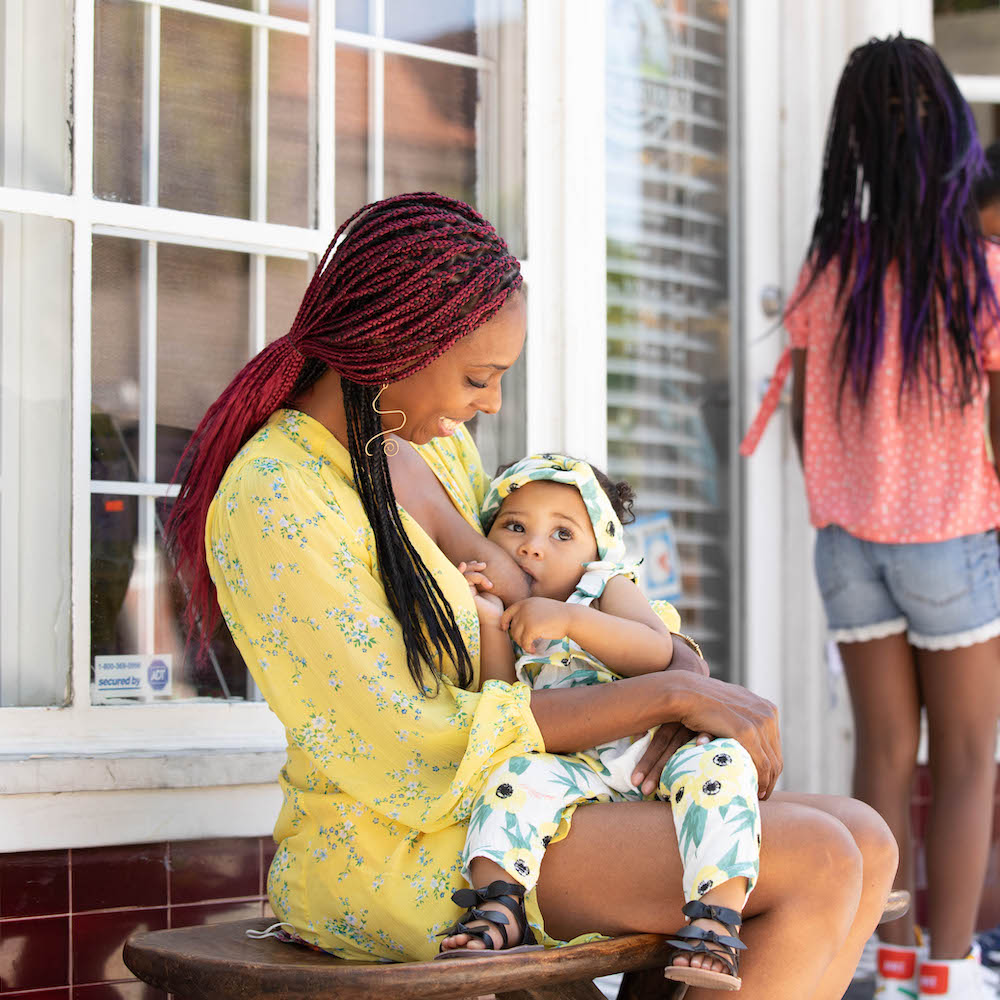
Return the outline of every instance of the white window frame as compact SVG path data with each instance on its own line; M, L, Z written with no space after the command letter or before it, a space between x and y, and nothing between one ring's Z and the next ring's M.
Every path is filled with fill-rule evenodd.
M223 835L258 835L270 832L280 801L275 776L286 741L280 724L264 703L213 701L111 706L90 705L90 496L112 487L90 479L92 235L109 235L257 254L253 282L266 256L315 257L323 252L334 228L334 61L316 60L316 147L332 151L317 164L316 229L266 223L263 183L254 186L249 220L98 200L93 193L93 103L95 6L92 0L74 0L74 135L72 195L0 187L0 211L69 221L73 225L72 298L72 469L71 474L72 702L64 707L8 707L0 710L0 851ZM525 227L532 254L523 269L529 289L527 367L529 448L557 446L603 458L605 424L604 15L603 0L526 0ZM384 0L371 0L373 36L338 30L333 25L333 0L313 0L319 52L344 43L373 51L370 88L376 100L386 52L489 70L488 59L380 37ZM256 0L255 11L213 6L200 0L139 0L155 12L162 8L218 17L255 26L254 69L267 71L266 27L307 35L310 24L267 14L267 0ZM266 167L266 137L254 130L252 156ZM136 493L170 495L167 484L134 484ZM372 198L381 196L381 173L370 162ZM262 342L263 317L253 310L255 336ZM257 86L252 96L258 111L266 97ZM564 372L553 393L551 372ZM497 129L497 123L479 121L481 130ZM378 134L381 102L372 121ZM261 286L250 284L254 302Z

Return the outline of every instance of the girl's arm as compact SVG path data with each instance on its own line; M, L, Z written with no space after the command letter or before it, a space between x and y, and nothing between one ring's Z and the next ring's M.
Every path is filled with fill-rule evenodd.
M615 672L629 677L667 668L673 658L673 642L671 634L652 610L641 590L625 576L615 576L608 582L600 599L600 609L542 598L530 598L508 608L500 622L523 649L530 650L536 640L568 637Z
M804 419L804 406L806 363L806 349L792 349L793 381L791 415L792 431L800 461L803 462Z
M1000 371L989 371L989 433L993 454L993 461L999 477L1000 475Z

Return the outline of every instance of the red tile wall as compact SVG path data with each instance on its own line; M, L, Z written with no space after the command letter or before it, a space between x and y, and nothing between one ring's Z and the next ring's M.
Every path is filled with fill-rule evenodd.
M168 1000L165 994L135 980L120 958L124 941L135 931L186 926L270 915L265 893L265 880L275 846L270 838L237 838L8 854L0 854L0 998L7 1000Z

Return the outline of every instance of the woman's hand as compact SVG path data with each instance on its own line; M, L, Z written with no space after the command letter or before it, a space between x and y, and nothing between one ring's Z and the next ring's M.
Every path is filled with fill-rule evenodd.
M501 620L501 628L507 631L523 650L530 652L534 650L536 643L544 639L552 640L562 638L570 633L573 606L560 601L538 597L529 597L510 606L504 613Z
M686 672L675 676L687 682L688 692L681 709L679 722L693 733L709 733L717 737L727 737L737 740L753 758L758 774L759 798L768 799L783 768L777 707L771 702L740 686ZM652 778L654 769L650 767L645 780ZM657 780L663 765L655 772Z

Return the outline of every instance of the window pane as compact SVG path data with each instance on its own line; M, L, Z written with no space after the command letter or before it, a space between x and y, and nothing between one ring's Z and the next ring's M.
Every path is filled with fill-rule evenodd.
M0 508L0 706L57 705L67 700L70 659L70 531L71 409L70 405L71 281L72 227L68 222L0 213Z
M685 627L703 646L714 669L732 670L732 540L734 512L730 508L730 375L731 331L728 306L729 186L729 145L726 90L728 15L726 5L683 0L665 7L650 0L615 0L608 12L608 402L609 474L631 481L638 495L636 514L653 519L632 529L633 540L646 539L646 587L655 597L677 595L667 573L654 577L652 570L675 544L680 563L678 607ZM663 515L672 517L672 535Z
M141 244L133 240L95 236L93 245L92 320L92 408L91 477L96 480L136 481L140 478L138 464L140 377Z
M244 25L163 9L161 13L160 204L173 209L246 218L249 214L251 165L250 161L252 68L251 57L252 28Z
M188 647L181 619L185 598L181 583L173 573L163 547L163 527L169 515L169 501L146 496L96 494L92 497L91 622L92 701L100 705L198 698L244 699L247 695L247 672L227 630L221 629L203 657Z
M249 289L249 258L246 254L184 246L159 245L156 421L157 425L157 478L164 483L171 479L186 441L208 408L250 356Z
M335 180L336 224L340 224L368 201L369 105L368 85L370 55L364 50L341 45L336 48L336 139Z
M1000 8L994 0L964 0L960 3L934 0L934 45L952 74L994 75L998 73L997 51L1000 44Z
M308 198L310 165L309 128L309 41L306 37L278 32L269 32L268 74L269 78L268 122L268 222L302 226L314 225Z
M528 349L526 345L518 359L502 378L502 407L497 414L478 413L468 425L481 456L486 474L491 479L499 466L522 458L527 452L527 426L526 421L527 407L526 358ZM522 291L527 294L527 284L522 284Z
M410 0L386 0L385 17L385 29L387 37L395 39L467 53L476 53L476 0L437 0L433 3L415 3Z
M315 266L315 262L274 257L269 257L266 263L266 336L268 344L287 333L294 319Z
M335 24L338 29L364 33L369 33L369 12L370 4L369 0L335 0Z
M161 537L171 501L158 496L173 476L181 454L203 413L249 357L254 336L250 316L252 260L248 254L182 245L96 237L94 250L93 479L142 485L120 492L105 486L91 496L91 639L93 698L102 703L202 697L247 698L247 674L226 630L220 630L206 656L187 648L182 616L185 595L165 555ZM265 257L263 270L266 335L268 341L287 332L313 268L311 261ZM148 295L155 299L155 330L143 327ZM145 355L155 350L155 377L142 382Z
M385 192L386 196L412 191L435 191L477 205L476 123L478 84L476 70L388 54L385 58Z
M270 13L273 15L297 20L306 21L309 19L309 0L271 0L270 5Z
M72 64L72 8L64 0L12 0L0 7L0 105L4 110L0 118L0 185L67 194L71 190L70 107L70 68Z

